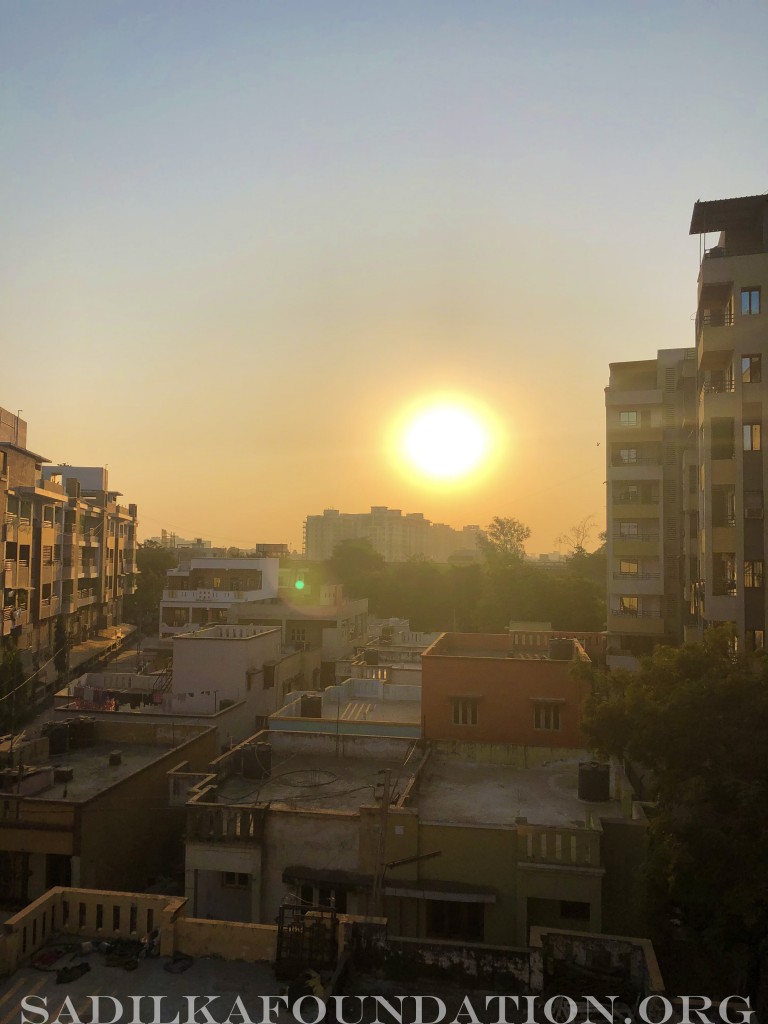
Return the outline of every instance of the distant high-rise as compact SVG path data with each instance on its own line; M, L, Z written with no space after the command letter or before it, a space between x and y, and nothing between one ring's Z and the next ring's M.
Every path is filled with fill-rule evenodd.
M413 556L420 556L442 562L458 552L475 551L479 526L466 526L460 531L444 524L433 524L421 512L404 514L401 510L380 506L372 506L369 513L342 513L334 509L326 509L322 515L311 515L306 518L304 526L304 552L307 559L321 561L330 558L336 546L343 541L353 539L367 539L387 562L404 561Z
M695 327L695 349L660 351L656 360L612 365L607 392L609 663L650 651L654 643L697 639L710 624L725 623L733 628L738 644L749 649L765 647L766 607L764 571L766 544L765 504L766 458L762 426L768 404L768 384L762 380L762 360L768 357L768 318L764 307L768 295L768 195L695 203L689 233L703 236ZM707 249L706 234L718 232L717 244Z

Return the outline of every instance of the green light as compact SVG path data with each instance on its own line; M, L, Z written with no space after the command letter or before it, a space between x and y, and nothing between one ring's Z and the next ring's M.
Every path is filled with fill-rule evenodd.
M297 579L294 585L295 585L295 589L300 590L304 589L305 584L303 580L299 579Z

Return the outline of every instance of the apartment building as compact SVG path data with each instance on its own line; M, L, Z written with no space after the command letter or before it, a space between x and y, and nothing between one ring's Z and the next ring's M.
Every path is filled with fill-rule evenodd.
M460 531L444 524L434 524L420 512L403 514L401 510L380 506L372 506L369 513L342 513L334 509L326 509L322 515L309 515L304 522L304 553L308 559L318 561L330 559L337 545L345 540L365 539L389 562L404 561L414 556L420 556L444 563L451 555L461 552L476 552L479 526L466 526Z
M277 599L279 559L275 557L255 558L226 558L204 557L191 559L168 571L166 587L163 591L160 608L159 635L167 638L199 627L227 622L227 615L230 608L242 603Z
M764 568L766 546L764 508L766 470L762 428L766 395L761 362L768 354L768 331L765 304L768 293L768 194L695 203L689 233L702 236L694 348L659 351L656 360L611 364L610 384L606 390L608 518L608 664L634 666L637 656L650 652L655 644L699 638L708 626L722 622L733 628L738 644L749 649L764 647L766 622ZM716 233L716 244L707 247L707 234Z
M610 383L606 390L606 446L608 605L607 617L609 666L636 667L638 657L651 653L655 644L681 642L686 618L684 587L690 568L684 563L691 550L690 530L692 523L687 471L695 448L696 368L695 349L660 350L655 359L610 364Z
M47 466L48 460L27 448L27 423L5 410L0 410L0 514L3 523L0 538L0 564L3 574L2 605L2 637L21 651L27 667L53 653L56 618L64 615L67 634L75 643L122 622L123 597L135 590L137 506L119 504L120 493L109 488L106 467Z

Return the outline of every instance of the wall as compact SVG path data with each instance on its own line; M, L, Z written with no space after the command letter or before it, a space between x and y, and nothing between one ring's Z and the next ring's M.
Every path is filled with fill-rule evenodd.
M219 744L223 745L231 739L238 742L253 734L255 726L253 717L244 701L213 714L185 714L181 711L170 712L171 702L169 701L157 711L88 711L88 717L94 718L97 722L132 723L137 721L157 726L172 723L178 726L212 727L216 729ZM65 720L83 714L78 709L66 706L56 709L58 719Z
M475 657L426 653L422 660L422 710L425 738L433 740L458 740L469 742L513 744L584 749L587 744L581 729L582 705L588 694L588 684L572 675L570 662L508 658L504 656ZM537 699L559 700L560 730L544 730L534 728L533 702ZM477 699L477 725L455 725L452 720L452 701L453 697L468 697ZM488 637L479 635L476 642L485 646ZM440 641L429 650L434 651ZM508 646L508 637L502 637Z
M278 929L273 925L245 924L228 921L224 928L221 921L184 918L177 922L175 929L176 951L195 957L202 956L218 956L225 960L262 961L274 961Z
M168 867L182 858L182 836L185 818L185 809L168 807L168 772L182 760L187 761L192 769L203 769L218 754L216 730L208 729L169 750L158 753L158 758L141 771L101 792L79 807L79 841L76 851L79 855L79 884L90 887L144 890L150 879L168 872ZM174 726L152 727L136 722L132 727L138 738L153 727L160 738L163 734L173 736ZM113 734L116 741L121 731L119 724L109 722L97 725L97 734L101 740Z
M268 737L273 753L273 761L291 754L322 755L337 755L347 757L398 759L403 761L413 746L413 740L399 737L351 736L321 733L275 732L270 731Z

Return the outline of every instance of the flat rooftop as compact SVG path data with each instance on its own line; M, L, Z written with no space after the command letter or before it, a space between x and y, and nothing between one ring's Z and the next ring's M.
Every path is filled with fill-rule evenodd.
M381 722L381 723L394 722L416 724L421 722L421 701L395 700L379 701L375 699L367 699L363 698L350 700L346 702L342 701L337 713L337 705L323 701L323 720L329 720Z
M73 768L73 778L66 783L55 783L42 790L30 795L30 799L39 798L49 800L66 800L72 802L86 801L116 783L123 781L161 757L174 748L172 744L158 745L99 743L92 746L68 751L62 754L49 756L34 767L44 768L48 766ZM109 765L109 755L118 750L121 755L121 764Z
M550 762L545 766L523 769L501 765L473 763L450 757L432 757L426 765L419 784L418 807L421 820L466 824L515 825L515 818L525 817L530 825L553 826L572 826L577 823L585 825L590 812L608 817L622 815L620 802L614 800L596 803L579 800L577 791L579 757Z
M228 1014L235 996L240 995L255 1019L260 1019L261 1005L257 1000L261 995L277 995L284 989L268 964L227 961L214 957L195 958L191 967L185 973L173 974L164 969L168 957L138 959L139 968L132 972L106 965L104 955L96 952L84 957L77 956L82 941L67 935L60 942L70 950L55 966L85 962L91 967L89 972L64 986L56 984L56 971L44 972L25 966L9 977L0 981L0 1019L7 1022L21 1021L21 999L31 995L46 998L52 1018L66 995L70 998L81 1020L90 1020L91 996L112 996L124 1005L124 1021L132 1011L131 996L163 996L163 1020L186 1019L187 1009L186 996L215 995L221 999L210 1008L214 1019L221 1020ZM141 1004L143 1020L152 1020L152 1005L147 1001ZM107 1000L101 1003L101 1012L107 1020L106 1012L113 1012L111 1003ZM282 1012L278 1020L293 1021L290 1014Z
M295 755L280 761L273 760L271 778L266 781L235 776L228 779L218 790L218 803L253 803L270 801L275 804L284 804L298 810L330 810L356 812L361 805L374 803L376 787L383 782L383 770L390 769L394 793L403 762L392 759L355 758ZM403 772L400 789L404 786L406 776Z

